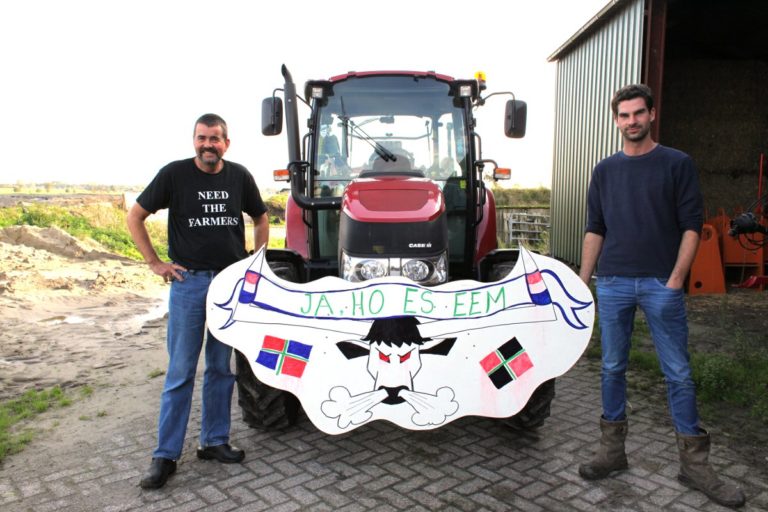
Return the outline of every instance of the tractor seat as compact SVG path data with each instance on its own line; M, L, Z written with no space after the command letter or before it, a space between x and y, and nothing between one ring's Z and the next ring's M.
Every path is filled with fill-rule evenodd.
M418 170L412 169L410 159L404 154L395 153L396 160L392 160L388 161L378 156L373 162L371 170L362 170L359 177L371 177L376 176L397 174L402 175L420 177L424 177L424 173Z
M395 153L394 155L396 159L387 161L380 157L376 158L373 162L372 168L373 172L386 172L409 171L411 170L410 162L407 156Z

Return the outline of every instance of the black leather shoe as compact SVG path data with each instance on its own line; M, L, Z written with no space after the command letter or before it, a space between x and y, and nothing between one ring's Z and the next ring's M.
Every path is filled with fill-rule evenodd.
M176 461L163 458L153 458L148 471L140 482L140 487L144 489L158 489L164 486L169 476L173 474L176 470Z
M243 461L245 456L244 451L231 446L227 444L203 447L198 447L197 452L197 456L199 459L210 460L214 459L223 463L237 463Z

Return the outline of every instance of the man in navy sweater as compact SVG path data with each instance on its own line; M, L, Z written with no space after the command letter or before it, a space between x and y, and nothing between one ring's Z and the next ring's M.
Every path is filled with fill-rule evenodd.
M594 168L588 194L588 215L579 277L588 284L596 267L596 287L601 333L602 359L601 389L602 393L601 443L593 460L580 466L579 473L584 479L597 480L628 467L624 446L628 424L626 414L626 372L636 307L643 309L666 381L668 403L677 438L681 464L678 479L689 487L700 490L719 504L734 507L744 505L745 497L738 488L719 479L708 462L710 439L708 433L700 427L688 350L688 334L683 285L696 253L703 221L703 204L696 168L688 154L658 144L650 137L650 127L655 118L652 93L646 85L638 84L624 87L615 93L611 103L614 121L623 138L623 150L602 160Z

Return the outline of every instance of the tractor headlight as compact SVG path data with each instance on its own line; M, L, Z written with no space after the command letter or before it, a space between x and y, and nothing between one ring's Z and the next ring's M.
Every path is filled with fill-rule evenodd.
M402 275L414 281L419 282L427 278L430 273L430 267L427 262L420 260L408 260L403 266L402 271Z
M446 252L434 257L414 258L362 258L350 256L342 251L341 260L341 278L353 282L358 282L388 276L402 276L423 285L434 285L446 282L448 278L448 264Z
M447 268L447 256L445 252L436 257L432 257L416 259L402 259L401 275L421 284L426 285L431 285L440 284L446 282L448 277Z
M383 277L388 274L388 269L384 262L380 260L373 260L369 259L363 261L357 265L357 269L363 280L368 280Z
M361 258L352 257L343 252L341 264L342 268L341 277L346 280L353 282L363 281L389 275L389 260L386 258L381 259Z

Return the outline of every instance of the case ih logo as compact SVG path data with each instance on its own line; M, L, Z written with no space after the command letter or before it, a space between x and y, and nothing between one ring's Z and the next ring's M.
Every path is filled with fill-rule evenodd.
M429 248L433 247L431 242L426 242L428 243L409 243L408 247L411 248Z

